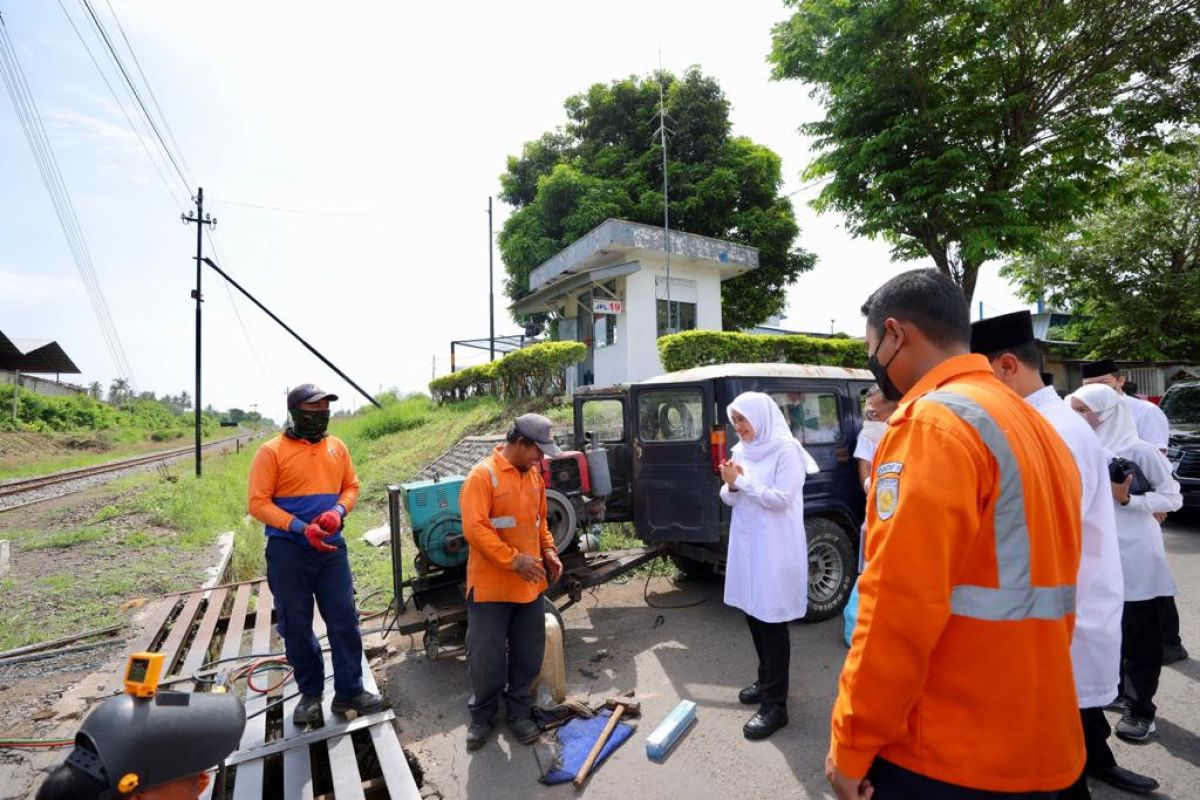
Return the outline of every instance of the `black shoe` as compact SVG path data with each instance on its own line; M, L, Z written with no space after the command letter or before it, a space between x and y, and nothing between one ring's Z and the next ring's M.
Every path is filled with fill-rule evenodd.
M361 716L376 713L384 710L387 706L386 701L379 695L364 691L352 698L341 698L335 697L331 705L332 712L343 716L352 711Z
M765 705L744 725L743 730L745 738L751 740L761 740L767 738L788 724L788 718L786 706L780 705Z
M1129 713L1131 705L1131 699L1123 695L1118 697L1106 706L1105 710L1122 714L1123 716Z
M757 681L739 692L738 699L741 704L750 705L762 704L762 689Z
M1156 726L1153 720L1127 713L1121 719L1116 726L1115 731L1117 737L1130 743L1141 744L1150 742L1154 737Z
M1164 647L1162 662L1164 666L1189 659L1189 654L1181 643L1173 645L1168 645Z
M528 745L536 741L541 735L541 729L531 718L525 717L526 718L512 719L508 720L508 726L510 731L518 740L522 744Z
M1087 770L1087 775L1109 784L1119 789L1133 793L1144 794L1156 791L1160 786L1157 780L1121 767L1114 765L1103 769Z
M473 723L469 725L466 737L466 746L468 751L476 751L486 744L492 732L493 728L492 723Z
M293 713L293 724L299 727L319 724L322 719L322 696L308 696L304 695L300 700Z

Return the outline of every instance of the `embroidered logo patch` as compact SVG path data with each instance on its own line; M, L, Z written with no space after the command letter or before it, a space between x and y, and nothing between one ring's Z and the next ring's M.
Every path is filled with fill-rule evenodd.
M882 521L890 519L894 514L898 505L900 480L898 475L891 474L887 477L880 478L876 481L875 492L876 490L875 505L877 518Z

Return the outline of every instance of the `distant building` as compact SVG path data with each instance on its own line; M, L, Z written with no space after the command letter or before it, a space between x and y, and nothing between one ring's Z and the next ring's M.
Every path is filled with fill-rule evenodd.
M530 294L511 307L518 314L546 313L556 319L557 339L582 342L589 346L584 361L568 375L568 391L585 386L607 386L642 380L665 372L657 353L657 339L665 334L686 330L722 330L721 282L759 268L759 254L756 248L678 231L670 231L670 283L667 279L667 240L661 227L609 219L535 269L530 276Z
M0 382L19 386L24 389L41 394L67 396L83 394L87 391L81 387L59 381L61 374L77 374L81 372L57 342L46 340L10 339L0 331ZM34 375L55 375L53 380Z

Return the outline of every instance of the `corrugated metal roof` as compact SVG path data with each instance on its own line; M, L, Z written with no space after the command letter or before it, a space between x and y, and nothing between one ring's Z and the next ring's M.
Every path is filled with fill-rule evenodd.
M81 370L77 367L56 342L46 340L10 339L0 332L0 369L30 373L80 374Z

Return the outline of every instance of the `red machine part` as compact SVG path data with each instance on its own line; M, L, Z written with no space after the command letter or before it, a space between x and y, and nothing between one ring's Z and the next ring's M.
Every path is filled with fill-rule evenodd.
M554 478L554 462L560 462L564 460L573 460L577 465L580 483L579 490L586 495L591 495L591 487L590 474L586 455L579 451L563 451L561 455L553 459L543 458L539 464L544 486L548 488L557 488L563 491L564 487L556 485ZM569 487L572 492L575 487Z

